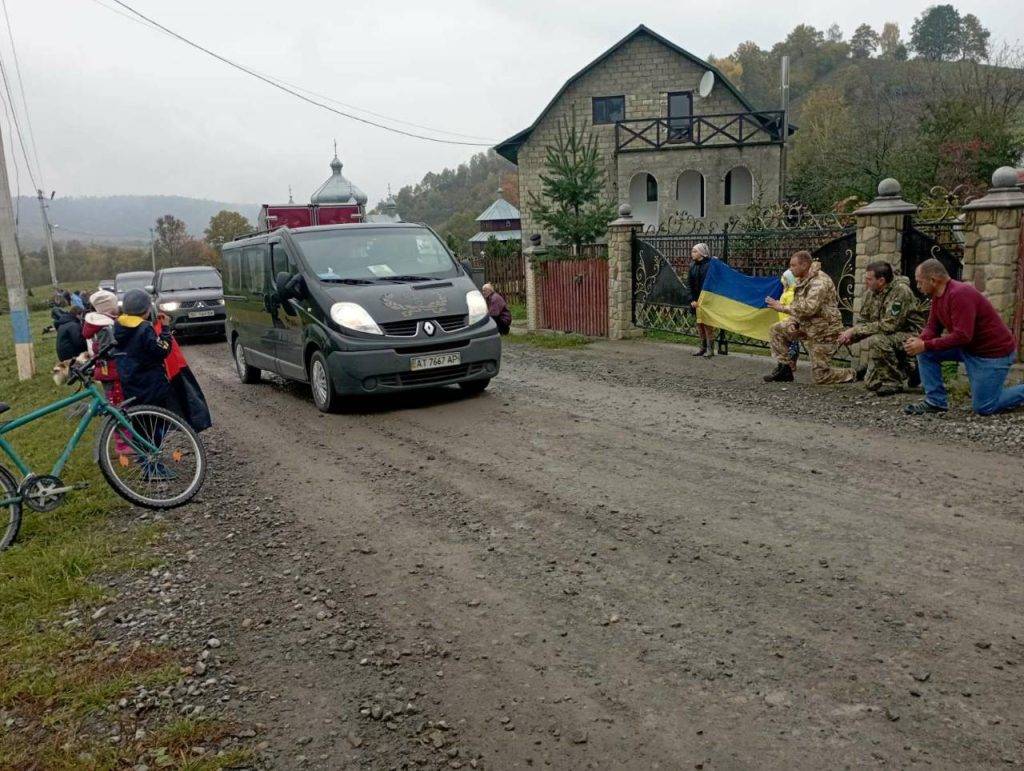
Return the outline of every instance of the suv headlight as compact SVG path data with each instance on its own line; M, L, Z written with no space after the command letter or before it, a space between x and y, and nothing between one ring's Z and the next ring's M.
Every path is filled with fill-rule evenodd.
M160 310L165 311L172 312L178 310L180 307L180 302L174 301L167 302L159 303Z
M486 318L488 314L488 307L486 302L479 290L474 289L466 294L466 299L468 310L468 324L472 325Z
M360 304L348 302L339 302L332 305L330 312L331 319L339 326L350 330L371 334L382 335L383 332L367 311Z

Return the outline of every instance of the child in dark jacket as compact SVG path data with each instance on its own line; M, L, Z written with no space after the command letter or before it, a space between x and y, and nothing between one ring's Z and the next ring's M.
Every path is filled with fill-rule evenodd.
M65 310L56 307L51 310L53 325L57 335L56 342L56 350L58 361L66 361L74 358L86 351L87 346L82 334L82 311L76 308Z
M158 335L149 319L152 309L151 295L141 289L135 289L126 293L123 300L122 313L115 322L114 335L120 357L117 362L118 373L124 398L134 398L136 404L146 404L173 409L173 402L164 362L171 351L171 336L169 330L164 330Z

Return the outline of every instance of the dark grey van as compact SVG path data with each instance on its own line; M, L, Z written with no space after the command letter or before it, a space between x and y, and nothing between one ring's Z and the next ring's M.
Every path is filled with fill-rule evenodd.
M501 345L497 327L488 314L486 303L465 269L429 227L406 223L374 223L279 229L225 244L222 251L228 339L240 379L245 383L256 382L263 370L310 384L315 405L324 412L338 410L345 395L383 393L455 383L468 392L482 392L500 368Z

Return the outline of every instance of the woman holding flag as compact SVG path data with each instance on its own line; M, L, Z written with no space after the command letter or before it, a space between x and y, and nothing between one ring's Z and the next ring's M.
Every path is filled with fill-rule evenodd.
M698 243L691 250L691 263L688 273L688 284L692 300L691 307L696 311L698 307L700 295L706 279L712 257L708 246L704 243ZM700 348L691 355L709 358L714 357L714 337L716 330L712 327L698 321L697 329L700 340Z

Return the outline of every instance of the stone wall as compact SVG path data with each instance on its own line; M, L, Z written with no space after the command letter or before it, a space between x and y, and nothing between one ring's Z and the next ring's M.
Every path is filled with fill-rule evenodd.
M722 83L718 83L705 100L696 93L700 79L707 70L646 35L638 35L619 48L569 86L534 129L530 137L519 149L519 182L524 242L533 233L544 233L544 243L551 243L550 235L543 232L530 213L530 193L540 194L545 148L556 141L560 122L575 110L577 121L591 125L593 97L624 95L626 120L667 116L667 96L668 92L693 91L693 115L746 112L746 108ZM741 157L732 149L698 149L682 148L653 153L643 152L615 154L615 124L590 126L597 141L607 179L607 199L615 204L628 201L629 174L619 173L621 164L643 165L645 159L656 155L665 157L650 162L655 164L660 197L674 198L677 174L686 169L696 169L705 175L709 202L721 200L721 189L717 180L724 177L726 164L743 159L757 181L762 180L767 203L777 201L779 164L778 147L747 148ZM719 210L709 206L709 216ZM733 153L727 157L716 153Z

